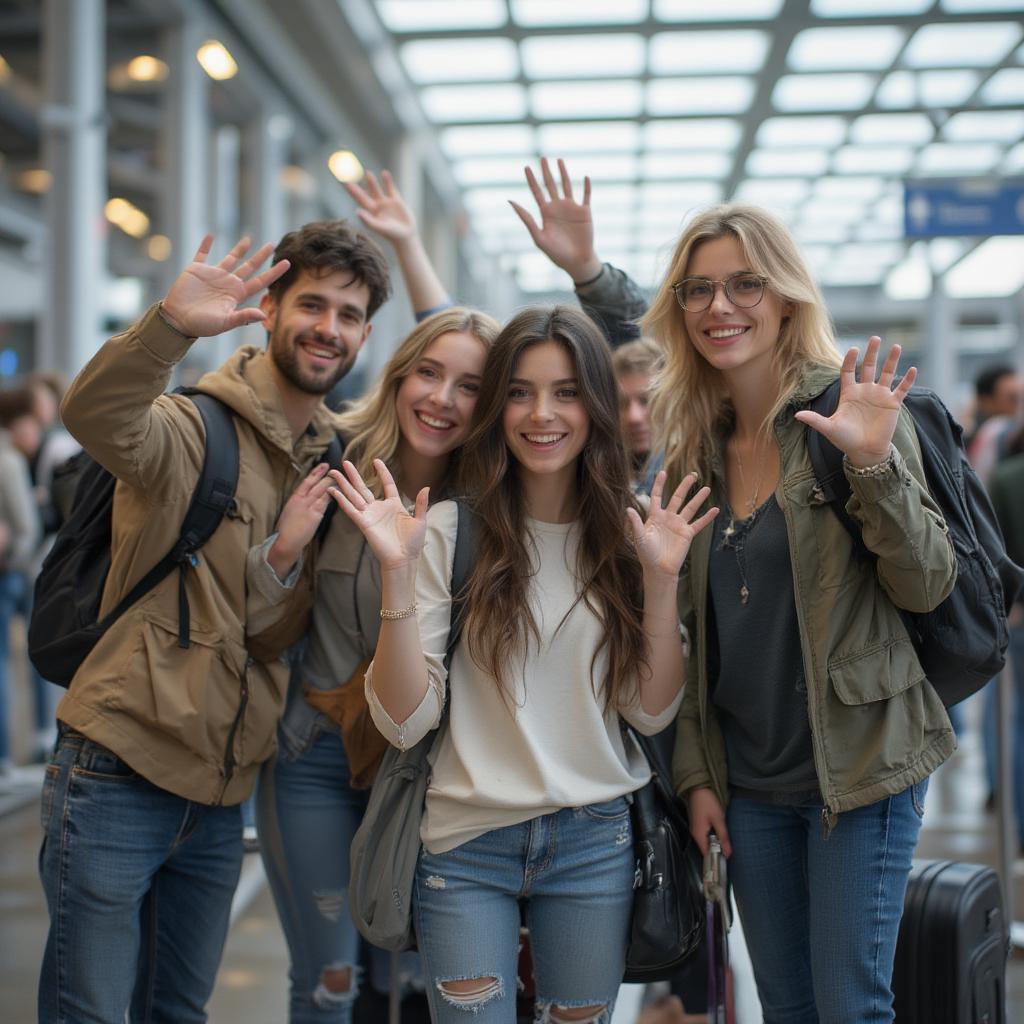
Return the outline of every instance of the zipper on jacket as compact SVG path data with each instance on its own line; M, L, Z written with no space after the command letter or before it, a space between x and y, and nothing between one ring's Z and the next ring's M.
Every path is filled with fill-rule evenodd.
M233 748L235 739L246 709L249 698L248 675L248 669L253 659L248 656L241 678L241 688L239 706L230 728L226 743L223 766L224 782L221 795L221 801L231 781L237 763L235 757Z

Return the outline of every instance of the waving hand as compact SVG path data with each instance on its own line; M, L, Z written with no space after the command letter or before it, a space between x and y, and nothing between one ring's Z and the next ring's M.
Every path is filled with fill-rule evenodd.
M916 379L917 369L912 366L894 388L893 383L901 351L900 345L892 345L876 383L875 378L881 341L877 335L869 339L859 381L855 372L859 351L855 347L846 353L840 373L840 394L836 411L828 418L809 410L801 410L795 414L797 419L819 432L846 455L854 466L864 468L886 460L904 399Z
M255 307L238 308L245 302L283 275L289 267L288 260L283 260L261 273L256 272L274 250L271 242L262 246L249 258L241 262L251 244L249 237L244 237L215 265L207 262L214 236L205 235L193 260L173 283L161 306L162 314L172 326L188 337L211 337L246 324L260 322L266 318L265 312Z
M686 476L670 497L666 506L662 508L662 497L666 476L665 470L657 474L651 493L650 506L646 521L642 521L638 513L632 508L626 512L632 527L638 555L645 572L650 571L674 577L678 576L694 536L711 523L720 510L713 506L698 517L697 512L710 493L708 486L701 487L684 505L684 499L697 481L693 473Z
M377 499L365 483L354 465L347 460L343 463L344 475L336 470L330 472L337 486L330 492L340 506L365 536L383 571L406 568L417 562L423 547L426 528L425 518L430 488L423 488L416 497L415 515L410 515L401 501L397 486L383 461L374 459L374 466L383 485L384 499Z

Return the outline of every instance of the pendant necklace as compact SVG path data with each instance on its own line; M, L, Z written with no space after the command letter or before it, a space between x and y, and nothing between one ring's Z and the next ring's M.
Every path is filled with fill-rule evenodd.
M744 535L733 545L733 538L740 532L746 534L753 525L758 506L758 502L763 466L755 479L753 493L747 500L747 508L748 514L743 521L743 526L738 530L736 523L736 517L730 506L730 521L723 533L723 545L734 548L741 581L741 586L739 592L740 602L743 607L748 603L750 592L746 577L743 554ZM733 448L740 474L741 485L745 495L747 488L744 469L738 446L734 443Z

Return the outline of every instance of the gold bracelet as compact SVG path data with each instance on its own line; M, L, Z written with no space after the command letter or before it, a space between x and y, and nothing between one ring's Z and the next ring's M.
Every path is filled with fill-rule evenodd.
M405 608L396 610L380 608L380 618L383 620L398 620L408 618L417 614L417 605L414 601L411 605Z

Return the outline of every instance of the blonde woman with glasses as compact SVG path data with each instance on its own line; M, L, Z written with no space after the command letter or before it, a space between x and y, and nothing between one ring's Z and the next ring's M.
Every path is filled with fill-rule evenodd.
M725 848L767 1024L864 1023L892 1021L891 973L903 899L929 775L955 748L946 710L924 676L899 612L931 610L947 596L955 579L955 559L944 523L926 488L914 426L902 405L916 371L897 379L898 345L882 360L880 338L870 338L858 376L856 348L841 358L821 296L787 228L761 209L733 204L709 210L693 218L676 245L668 274L642 324L666 359L652 401L670 488L692 470L711 488L710 501L723 509L713 528L696 535L679 584L680 615L693 640L675 750L675 785L688 801L692 833L703 852L713 830ZM876 561L856 557L850 537L817 488L805 440L816 429L841 450L853 495L848 507ZM841 381L839 406L827 420L807 407L838 376Z

